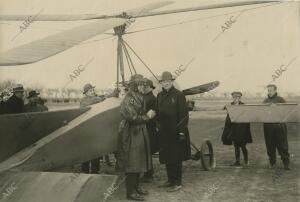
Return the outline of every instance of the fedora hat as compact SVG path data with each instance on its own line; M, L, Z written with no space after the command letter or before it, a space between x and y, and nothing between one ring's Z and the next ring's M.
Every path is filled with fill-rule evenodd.
M30 99L29 98L38 96L40 93L39 93L34 90L32 91L30 91L28 97L26 98Z

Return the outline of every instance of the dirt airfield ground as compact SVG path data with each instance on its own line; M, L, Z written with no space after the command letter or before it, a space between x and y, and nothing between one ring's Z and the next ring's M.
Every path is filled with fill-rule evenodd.
M289 150L291 157L291 170L287 171L283 170L283 166L279 156L277 156L277 169L268 169L268 161L263 134L262 124L252 124L251 129L254 143L248 145L250 162L250 166L246 167L236 168L229 166L234 160L234 153L233 146L223 146L220 140L222 131L224 125L225 111L219 111L203 111L191 112L189 127L192 141L195 145L200 146L205 139L211 140L213 144L217 165L213 171L203 171L200 161L196 161L190 160L184 163L183 180L183 189L175 193L169 193L164 189L157 187L166 180L166 174L164 165L159 164L158 159L154 157L154 162L155 174L153 183L146 183L142 185L151 193L145 199L150 202L158 202L162 201L183 202L191 201L196 202L294 202L300 201L300 155L300 124L288 124L288 132ZM113 193L106 201L117 202L127 201L125 198L125 191L124 180L120 178L120 183L116 183L116 189ZM219 107L223 103L217 103Z

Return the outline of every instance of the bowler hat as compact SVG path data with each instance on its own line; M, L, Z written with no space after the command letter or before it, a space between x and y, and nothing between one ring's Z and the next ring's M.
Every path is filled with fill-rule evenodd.
M24 89L22 84L17 84L16 87L13 88L13 92L24 92Z
M95 88L95 86L93 86L89 83L88 83L84 85L83 90L83 94L85 94L91 89Z
M175 79L171 73L167 71L166 71L164 72L163 72L161 76L160 81L169 80L175 80Z
M32 97L35 97L41 93L39 93L37 92L33 90L34 91L30 91L28 97L27 96L28 99Z

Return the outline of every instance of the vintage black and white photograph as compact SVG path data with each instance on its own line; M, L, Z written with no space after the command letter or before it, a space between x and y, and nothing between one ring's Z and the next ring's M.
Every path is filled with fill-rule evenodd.
M138 201L161 202L300 202L300 0L61 0L0 0L0 202L115 202Z

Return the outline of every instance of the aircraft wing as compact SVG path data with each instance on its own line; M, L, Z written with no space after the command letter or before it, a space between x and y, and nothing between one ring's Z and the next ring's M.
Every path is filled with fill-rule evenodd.
M30 146L39 140L45 137L57 129L66 125L71 121L82 114L89 110L91 108L79 108L77 109L72 109L56 111L42 112L29 113L11 114L5 114L0 116L0 162L4 161L7 158L25 148Z
M57 168L74 165L116 151L117 147L117 140L119 124L121 120L121 116L119 110L121 99L117 98L109 98L102 102L90 106L89 110L82 112L75 112L81 114L55 130L24 149L12 155L8 158L0 163L0 173L12 169L22 171L46 171ZM19 122L15 122L17 126L22 121L20 118ZM9 134L3 134L10 138ZM35 122L39 122L37 117ZM15 145L11 143L13 147Z
M191 95L198 94L210 91L219 86L220 82L219 81L216 81L212 82L201 85L194 87L186 89L185 89L182 91L184 95Z
M54 202L52 201L61 202L84 202L88 201L93 202L105 201L117 185L117 176L113 175L95 175L79 173L75 171L71 173L43 172L19 172L9 171L7 172L0 173L0 179L1 183L0 188L0 201L23 202ZM120 179L121 184L125 179Z
M39 61L46 58L64 51L88 39L104 32L117 26L124 24L127 21L123 19L113 19L101 20L97 20L93 22L64 31L29 43L24 45L22 45L2 53L0 53L0 66L5 66L20 65L27 64Z

